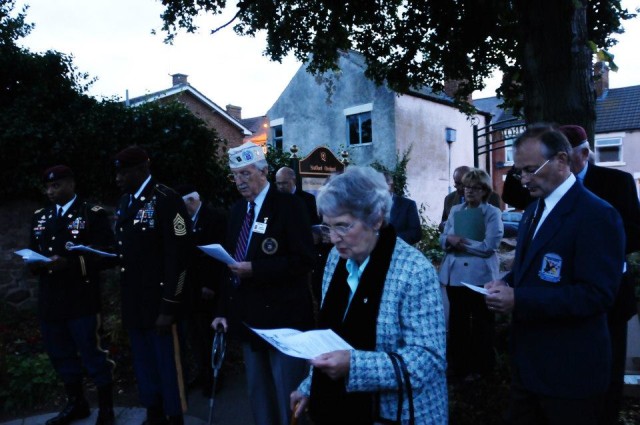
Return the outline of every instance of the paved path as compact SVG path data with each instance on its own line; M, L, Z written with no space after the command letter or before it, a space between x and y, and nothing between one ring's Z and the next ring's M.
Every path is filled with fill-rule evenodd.
M244 371L226 375L221 388L214 397L214 425L254 425L246 393L246 386ZM195 389L188 394L188 410L185 415L185 425L206 425L208 420L210 408L210 399L201 395L200 389ZM116 425L141 425L146 416L146 409L139 407L115 407ZM0 425L44 425L46 421L57 414L57 412L52 412L45 414L23 418L1 423ZM93 409L90 417L73 423L73 425L94 425L97 415L97 409Z

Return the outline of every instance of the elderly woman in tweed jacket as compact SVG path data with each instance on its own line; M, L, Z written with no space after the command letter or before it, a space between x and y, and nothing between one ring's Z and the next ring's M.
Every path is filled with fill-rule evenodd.
M355 349L330 352L311 360L312 372L291 395L291 405L297 418L306 410L315 424L370 424L397 420L398 386L393 364L386 352L396 352L404 358L411 380L416 424L447 424L447 404L444 315L437 276L432 264L418 251L397 237L392 226L388 225L391 198L383 175L369 167L350 166L345 173L332 177L320 191L317 200L318 209L323 218L323 231L329 235L334 246L326 263L322 289L323 298L319 316L319 328L332 328ZM406 393L400 415L402 423L409 423L409 404Z

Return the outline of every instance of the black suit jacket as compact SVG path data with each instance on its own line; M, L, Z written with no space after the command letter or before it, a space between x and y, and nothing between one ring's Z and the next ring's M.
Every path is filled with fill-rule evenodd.
M39 317L45 321L67 320L98 313L100 309L99 271L112 264L106 258L90 253L76 250L71 251L66 248L67 243L89 246L100 250L113 251L114 239L107 213L104 208L76 199L61 219L56 219L55 205L35 211L32 221L31 230L30 249L48 257L59 255L67 260L68 265L67 269L49 272L44 270L40 275L39 300Z
M198 211L195 223L192 223L192 229L191 238L193 245L189 259L186 277L188 295L185 303L190 308L205 307L208 303L202 303L202 287L207 288L217 293L227 268L223 263L204 253L198 246L217 243L222 245L225 241L228 222L227 214L222 211L213 208L203 203Z
M125 194L121 199L117 212L116 235L120 265L123 326L128 329L148 329L154 327L159 314L176 315L180 313L185 289L186 265L191 246L189 235L191 224L182 198L173 190L152 180L147 185L139 198L128 208L129 195Z
M234 287L231 274L222 287L223 294L218 305L216 316L227 317L231 332L242 340L251 342L254 347L266 348L267 344L252 332L246 328L245 324L258 328L291 328L308 331L313 325L313 313L309 283L309 274L314 265L314 252L310 224L302 202L297 196L280 192L272 185L268 191L262 206L255 222L267 224L264 233L252 231L245 261L251 261L253 274L252 278L242 279L238 287ZM232 206L225 249L233 255L247 208L247 202L242 199Z
M420 241L422 233L418 211L415 201L407 198L394 195L392 206L390 213L390 223L396 231L397 236L410 244L414 244Z
M306 209L307 211L311 226L312 225L320 224L321 221L318 215L317 210L316 197L312 194L304 191L296 187L295 195L300 197L304 203Z
M596 195L609 203L618 211L622 218L626 239L625 251L627 254L640 250L640 205L634 179L629 173L619 170L588 164L587 172L583 182L584 186ZM630 319L637 311L633 279L629 276L622 281L613 309L610 314L625 321Z

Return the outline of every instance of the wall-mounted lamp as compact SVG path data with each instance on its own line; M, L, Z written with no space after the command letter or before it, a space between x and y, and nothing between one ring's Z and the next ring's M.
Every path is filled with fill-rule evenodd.
M446 128L445 131L445 141L449 144L450 144L456 141L456 130L451 128Z
M451 128L445 128L445 140L448 146L448 176L449 182L448 193L452 193L451 180L451 147L452 143L456 141L456 130Z

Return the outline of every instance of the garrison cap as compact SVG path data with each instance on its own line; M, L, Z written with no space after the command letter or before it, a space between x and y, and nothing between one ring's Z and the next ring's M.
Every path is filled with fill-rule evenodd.
M583 127L576 125L566 125L558 127L558 130L563 133L570 143L572 147L576 147L581 145L586 142L588 138L586 132Z
M136 166L149 161L149 157L146 151L138 146L130 146L122 150L114 156L114 163L116 168L127 168L131 167Z
M257 162L265 159L264 152L261 147L251 142L246 142L238 147L230 149L228 152L229 160L229 165L231 169L237 169Z
M67 178L74 178L73 171L68 166L60 164L61 165L56 165L49 168L44 171L42 177L44 183L52 182L60 179Z

